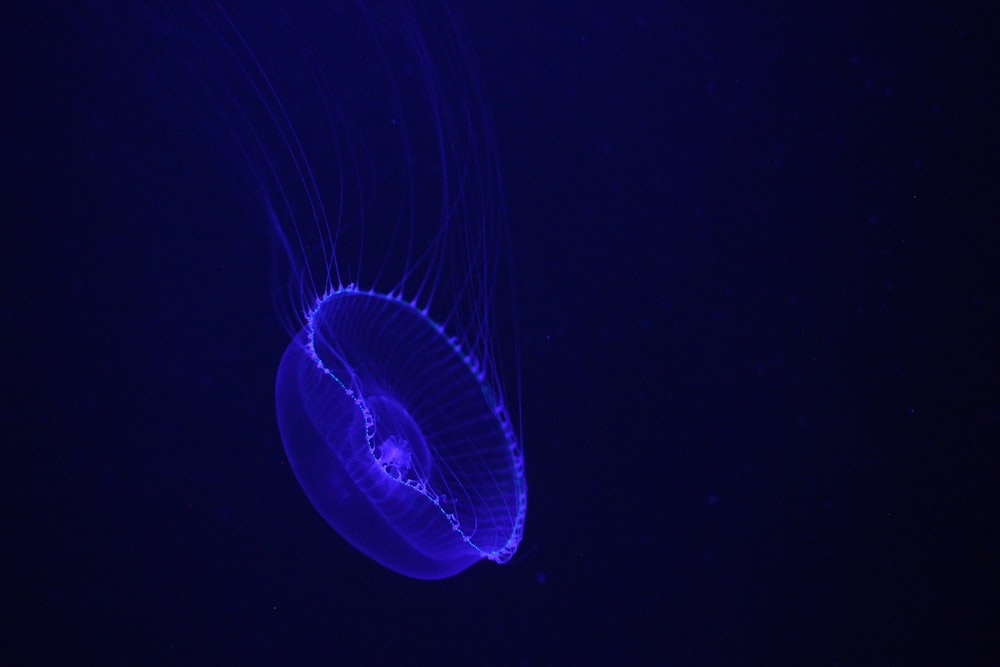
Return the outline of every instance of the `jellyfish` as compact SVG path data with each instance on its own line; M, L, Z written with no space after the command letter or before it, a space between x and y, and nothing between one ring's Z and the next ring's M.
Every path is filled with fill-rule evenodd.
M245 175L273 238L276 309L291 338L278 366L275 390L277 421L287 460L305 495L322 518L353 547L392 571L421 580L452 577L480 560L508 562L522 538L527 502L520 413L520 378L508 231L505 220L494 130L474 59L454 10L443 2L353 2L306 2L266 9L192 6L187 31L161 30L185 44L184 58L222 121L236 172ZM171 22L178 22L176 4L169 9Z

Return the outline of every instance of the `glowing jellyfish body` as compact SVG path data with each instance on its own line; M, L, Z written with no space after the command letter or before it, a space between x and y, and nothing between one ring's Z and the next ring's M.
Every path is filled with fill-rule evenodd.
M437 578L453 574L486 557L503 562L513 554L519 535L518 514L524 507L523 471L513 432L502 408L492 400L485 376L476 370L475 363L421 310L394 297L347 289L331 294L319 303L308 325L288 347L279 370L277 388L279 424L290 462L313 505L344 538L374 559L396 571L419 578Z
M519 382L505 388L513 402L505 403L495 313L498 302L513 308L509 284L504 282L506 240L492 132L472 62L450 9L392 3L312 7L299 16L281 11L266 31L219 8L198 16L224 50L215 58L230 65L202 69L200 76L212 90L220 81L226 93L212 93L274 224L285 321L293 337L281 361L275 386L278 421L287 457L303 490L324 519L354 547L394 571L423 580L452 576L479 560L508 561L519 544L526 512L526 487L518 427ZM508 348L516 372L516 331Z

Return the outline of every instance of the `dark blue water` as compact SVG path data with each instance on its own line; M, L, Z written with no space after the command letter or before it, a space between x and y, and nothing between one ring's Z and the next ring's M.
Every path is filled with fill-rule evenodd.
M994 31L983 16L954 7L607 2L479 4L461 8L494 116L517 272L526 460L532 505L519 555L503 568L486 562L441 583L417 582L395 575L350 548L310 509L285 459L274 411L274 374L288 339L274 312L267 223L212 139L212 121L195 117L156 57L137 40L122 14L35 3L17 8L0 23L3 89L1 144L5 207L0 239L3 331L4 650L6 664L486 664L841 665L991 663L989 572L998 552L992 513L1000 419L996 356L998 308L995 232L998 130Z

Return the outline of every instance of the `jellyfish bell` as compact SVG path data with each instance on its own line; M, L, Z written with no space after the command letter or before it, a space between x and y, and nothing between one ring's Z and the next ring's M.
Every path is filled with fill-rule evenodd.
M276 405L280 432L289 462L305 494L324 519L353 546L386 567L413 578L436 579L451 576L484 559L502 563L512 558L522 535L527 501L519 422L520 389L505 224L493 131L475 65L454 13L445 3L364 2L354 3L305 3L260 15L257 7L238 15L218 5L193 10L203 33L214 44L193 68L219 114L274 234L278 312L291 337L276 374ZM498 336L498 320L508 326L506 340Z

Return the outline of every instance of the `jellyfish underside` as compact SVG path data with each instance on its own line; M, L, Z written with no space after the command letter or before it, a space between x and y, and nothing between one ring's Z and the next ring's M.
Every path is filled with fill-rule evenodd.
M289 460L306 494L325 520L355 547L386 567L415 578L434 579L451 576L484 558L504 562L515 549L520 489L509 448L514 436L500 406L495 405L472 361L422 310L396 297L352 290L335 291L321 300L306 326L288 346L278 372L276 396L280 429Z

